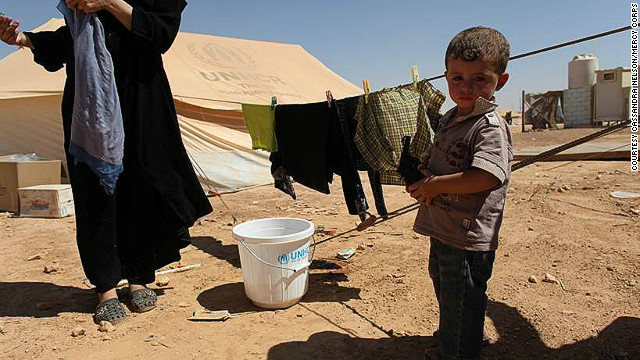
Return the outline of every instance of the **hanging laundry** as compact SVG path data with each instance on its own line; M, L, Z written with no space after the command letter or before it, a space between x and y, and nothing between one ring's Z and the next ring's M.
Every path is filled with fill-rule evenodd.
M330 194L329 185L332 179L332 172L329 168L327 156L329 147L329 109L326 102L317 103L286 105L277 105L275 115L275 132L279 150L283 165L296 182L325 194Z
M400 164L400 159L402 152L402 137L411 135L410 154L416 158L430 145L433 137L432 119L440 118L439 111L445 99L444 95L427 81L423 80L414 84L410 84L383 90L369 94L367 104L361 98L356 115L357 124L354 142L366 162L375 170L379 171L381 183L391 185L405 185L397 170Z
M275 134L275 106L265 105L242 104L242 109L244 120L252 140L252 150L261 149L270 152L274 152L278 150L278 145Z
M406 185L410 185L420 180L426 176L419 170L420 165L422 164L420 160L410 155L411 136L404 136L402 139L403 148L400 160L400 164L397 170L400 174Z
M358 103L358 97L339 100L332 100L330 126L331 141L330 162L333 172L341 176L342 182L343 194L350 214L359 216L362 221L366 219L369 206L367 202L355 162L356 157L351 146L352 142L346 116L350 113L349 108Z
M349 154L341 128L336 101L332 100L330 108L326 102L292 105L280 105L276 107L275 132L279 147L277 154L272 154L272 169L277 169L281 163L285 170L297 182L312 189L326 194L330 193L329 187L334 173L341 176L344 196L350 214L364 216L368 207L359 176Z
M356 146L354 139L357 123L355 117L360 100L362 96L347 98L335 101L335 106L337 110L341 130L345 142L348 155L352 165L356 170L367 171L374 199L376 210L379 215L384 217L388 214L383 195L382 185L380 181L380 174L369 166L363 158ZM364 198L364 191L361 196ZM359 177L356 171L356 175Z
M278 189L291 196L295 201L297 197L293 183L293 178L289 175L284 167L282 158L282 154L279 152L274 152L270 154L270 160L272 164L271 169L272 176L274 180L274 186Z
M120 103L115 81L113 61L106 47L104 29L102 24L95 13L88 14L78 10L72 10L67 7L65 1L61 0L57 7L64 17L73 39L75 62L75 94L71 125L71 134L69 151L75 158L75 162L85 163L96 175L107 194L112 195L115 191L117 180L123 169L122 161L124 152L124 131Z

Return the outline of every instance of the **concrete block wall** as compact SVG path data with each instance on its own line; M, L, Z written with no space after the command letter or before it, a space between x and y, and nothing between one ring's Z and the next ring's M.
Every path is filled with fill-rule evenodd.
M565 127L569 127L590 126L592 123L592 90L591 86L586 88L568 89L563 91L563 99L562 108L565 119L564 124Z

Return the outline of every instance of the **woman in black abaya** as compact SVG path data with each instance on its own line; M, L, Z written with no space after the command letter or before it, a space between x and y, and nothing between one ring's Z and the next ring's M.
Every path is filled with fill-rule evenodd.
M68 151L73 107L75 75L72 37L67 26L48 32L23 33L18 30L19 23L6 16L0 16L0 39L7 44L31 47L36 62L49 71L58 71L65 65L67 74L62 103L62 112L67 163L76 209L77 243L85 275L95 287L98 297L95 320L117 322L124 319L125 313L117 297L115 286L122 278L129 281L129 295L133 311L143 312L156 307L156 294L144 285L154 282L156 269L180 259L179 249L189 244L189 228L197 219L213 211L199 183L182 143L171 91L163 66L161 54L169 49L178 32L182 12L186 6L185 0L66 0L67 7L74 10L97 14L105 30L105 44L113 60L116 83L121 105L125 137L123 165L124 170L120 176L113 197L107 194L94 173L83 163L75 164L75 159Z

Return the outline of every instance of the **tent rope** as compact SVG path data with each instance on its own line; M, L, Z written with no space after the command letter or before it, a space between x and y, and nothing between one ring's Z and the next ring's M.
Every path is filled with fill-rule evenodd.
M214 196L219 198L222 204L230 214L233 220L234 225L238 223L238 221L234 213L226 203L222 197L222 193L213 185L213 181L209 178L204 170L195 159L193 155L188 152L187 153L195 167L196 172L200 175L200 177L206 180L205 184L208 188L210 194Z

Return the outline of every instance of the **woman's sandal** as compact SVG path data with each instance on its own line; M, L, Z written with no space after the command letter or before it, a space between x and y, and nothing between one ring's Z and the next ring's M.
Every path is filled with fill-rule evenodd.
M130 298L132 309L135 312L142 313L151 310L156 307L157 301L157 297L156 293L152 290L147 288L136 290L130 293Z
M484 347L489 346L491 343L492 338L488 335L484 335L483 333L482 346Z
M94 316L94 321L99 324L102 321L107 321L113 324L118 323L125 319L125 312L118 299L119 298L111 298L113 299L106 300L97 305Z

